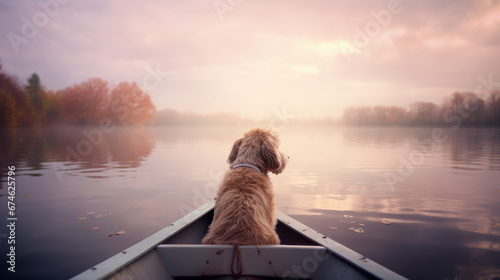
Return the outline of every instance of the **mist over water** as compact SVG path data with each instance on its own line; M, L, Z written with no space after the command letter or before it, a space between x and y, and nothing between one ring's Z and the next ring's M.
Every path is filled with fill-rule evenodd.
M303 128L284 126L280 132L281 149L290 156L290 163L281 175L271 175L278 209L348 247L411 279L475 279L500 274L500 211L500 130L489 128L444 129L446 140L422 148L421 144L432 137L432 128ZM231 146L248 128L238 127L197 128L193 127L117 128L111 132L96 128L54 127L42 129L1 130L0 165L2 169L0 205L7 205L7 166L16 166L16 212L18 219L16 251L16 278L66 279L100 262L159 230L214 197L217 185L227 168L226 160ZM393 174L403 178L389 185L386 174ZM1 239L0 252L6 252L8 244ZM0 211L0 219L6 221L8 211ZM2 227L0 234L6 234L6 229ZM416 157L420 152L424 158Z

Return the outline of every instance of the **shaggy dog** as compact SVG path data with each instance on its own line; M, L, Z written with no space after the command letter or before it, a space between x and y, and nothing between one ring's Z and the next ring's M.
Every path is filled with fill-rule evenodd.
M213 221L209 228L208 232L201 242L205 244L260 245L273 245L281 243L275 231L277 221L274 206L274 196L270 179L267 174L269 171L275 174L281 173L286 165L288 157L278 150L279 139L272 131L261 129L252 129L234 143L228 159L231 168L226 174L218 191L215 206Z

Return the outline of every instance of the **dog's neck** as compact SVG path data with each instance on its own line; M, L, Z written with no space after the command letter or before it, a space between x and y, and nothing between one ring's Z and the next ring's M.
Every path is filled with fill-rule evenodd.
M232 167L232 170L239 167L249 167L254 169L260 173L262 173L260 169L254 165L243 163L241 164L236 164L236 165Z

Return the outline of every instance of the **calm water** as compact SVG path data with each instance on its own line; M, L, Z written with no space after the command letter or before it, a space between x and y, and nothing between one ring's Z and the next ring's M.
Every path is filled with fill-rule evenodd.
M478 129L444 130L442 141L433 141L431 128L414 129L302 128L285 127L281 132L282 148L290 157L289 165L282 175L271 175L279 209L333 239L411 279L493 279L500 276L500 129ZM90 128L60 128L38 131L21 129L15 133L3 132L0 139L0 166L2 170L0 197L0 230L1 274L13 279L66 279L98 263L157 231L213 197L217 184L227 167L226 158L234 140L241 137L246 128L165 128L121 129L109 133ZM7 166L16 166L16 273L7 273Z

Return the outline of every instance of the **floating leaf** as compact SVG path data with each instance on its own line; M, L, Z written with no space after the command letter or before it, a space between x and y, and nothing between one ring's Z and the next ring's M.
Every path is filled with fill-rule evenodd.
M99 214L94 216L94 218L99 219L108 215L112 215L112 213L107 213L109 214Z
M352 218L354 216L350 215L344 215L345 218Z
M353 227L349 228L349 230L351 230L357 233L364 233L364 230L361 228L356 229Z
M380 222L383 224L389 225L390 223L391 225L391 222L387 220L381 220Z
M99 229L99 227L97 226L90 229L95 230Z
M343 223L351 224L356 222L354 221L347 221L341 220L342 224Z
M126 233L126 231L125 230L121 230L113 234L111 234L107 236L108 238L111 237L115 235L121 235Z
M88 215L95 214L95 212L93 211L86 213Z
M337 230L339 228L333 227L328 227L335 230Z
M85 221L86 219L86 217L78 217L77 219L81 221Z
M361 226L366 226L364 224L360 223L358 224Z

